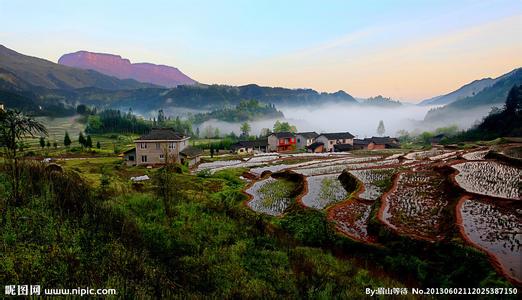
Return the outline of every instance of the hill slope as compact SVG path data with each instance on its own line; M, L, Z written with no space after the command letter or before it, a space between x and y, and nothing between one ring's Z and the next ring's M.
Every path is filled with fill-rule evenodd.
M460 88L450 93L443 95L424 100L418 104L421 105L445 105L457 101L457 100L472 96L483 90L485 88L489 87L495 83L497 79L487 78L483 78L485 79L476 80L463 86Z
M197 83L192 79L173 66L157 65L149 63L132 63L127 59L125 59L118 55L100 53L96 53L85 51L79 51L74 53L64 54L58 61L59 64L77 68L94 70L107 75L114 76L121 79L134 79L141 82L144 82L166 87L174 87L180 85L189 85Z
M90 70L83 70L61 65L42 59L21 54L0 44L0 81L3 81L0 86L12 90L27 90L34 87L50 89L60 89L67 90L88 87L93 87L110 90L131 89L153 87L153 85L139 82L132 80L122 80L115 77L109 76Z
M484 88L483 90L473 96L464 98L437 109L430 110L425 117L425 121L436 123L458 123L464 120L471 120L467 127L487 115L492 107L502 107L509 91L513 86L522 84L522 68L519 68L496 79L495 83L489 87Z

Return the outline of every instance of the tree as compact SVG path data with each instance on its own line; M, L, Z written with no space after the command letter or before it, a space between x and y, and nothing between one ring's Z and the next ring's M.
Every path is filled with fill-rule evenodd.
M278 132L290 132L294 133L298 131L297 130L296 126L292 125L287 122L281 122L278 120L274 123L273 132L277 133Z
M19 151L24 137L28 135L33 137L37 134L47 135L47 131L43 124L42 124L33 118L25 115L21 112L16 110L0 110L0 146L3 146L6 151L6 161L10 169L10 176L13 182L11 186L12 192L10 196L14 201L16 205L21 204L20 185ZM6 212L5 207L2 212L3 217Z
M85 141L85 146L88 148L92 148L93 146L92 139L90 135L88 135L86 140Z
M87 106L83 104L81 104L77 106L76 111L77 113L81 115L85 115L89 113L89 110Z
M67 131L65 132L64 141L64 145L65 147L69 147L71 144L71 140Z
M505 111L510 114L512 114L521 110L522 110L522 85L517 87L516 84L509 92L506 100L505 107Z
M49 140L47 140L46 145L47 148L50 148L51 146L51 144Z
M271 130L268 128L262 128L260 131L260 137L266 137L271 134Z
M80 132L79 135L78 141L81 146L85 146L86 140L82 132Z
M377 133L379 136L383 136L385 132L385 129L383 121L384 120L380 120L377 128Z
M200 135L200 129L198 126L196 129L196 137L198 137L199 139Z
M45 139L44 137L40 137L39 142L41 148L43 149L45 146Z
M101 143L98 141L97 140L96 147L97 149L101 149Z
M56 150L58 147L58 143L56 142L55 143L54 141L53 146Z
M241 125L240 129L242 138L243 137L248 137L251 130L251 126L246 122L245 122Z
M204 130L204 137L207 138L211 138L214 132L213 131L213 127L211 125L207 125Z
M163 126L165 122L166 119L164 113L162 109L161 108L158 112L157 121L157 123L159 126Z
M214 149L212 144L210 144L210 155L212 159L214 155Z

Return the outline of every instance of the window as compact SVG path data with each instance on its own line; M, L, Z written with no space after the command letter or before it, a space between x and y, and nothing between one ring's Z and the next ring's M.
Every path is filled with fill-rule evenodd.
M329 145L333 145L333 141L328 142L331 144Z
M301 142L299 137L298 139L297 137L297 143L300 143Z
M128 158L129 161L134 161L134 156L132 155L131 154Z
M147 143L140 143L140 148L143 149L147 149Z
M147 162L147 156L145 155L143 156L141 156L141 162Z
M156 143L156 150L160 150L161 148L161 147L160 143Z
M159 157L160 159L164 159L164 154L160 154Z
M175 149L175 143L169 143L169 149Z

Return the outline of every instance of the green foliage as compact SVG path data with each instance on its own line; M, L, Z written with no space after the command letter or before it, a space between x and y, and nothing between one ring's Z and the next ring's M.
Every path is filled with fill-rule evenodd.
M487 140L492 140L501 137L518 137L522 136L522 85L518 86L515 85L510 89L503 109L499 110L493 110L488 116L484 118L482 122L477 126L466 131L449 139L445 143L453 143L466 141Z
M89 115L85 132L90 133L134 133L141 134L149 131L153 125L134 115L130 112L124 113L118 110L109 109L99 112L97 115Z
M92 139L90 135L88 135L85 141L85 147L90 148L94 147L93 146Z
M277 133L278 132L293 132L293 133L297 132L297 130L296 126L292 125L291 125L287 122L280 122L278 119L274 124L273 128L273 132Z
M304 209L300 207L297 207L285 215L285 217L280 222L281 227L291 234L295 239L307 245L315 246L329 244L332 240L334 233L327 220L325 213L321 211Z
M81 131L79 134L78 142L81 146L85 147L86 145L86 141L85 137Z
M71 140L67 131L65 132L64 141L64 146L69 147L71 144Z
M193 118L193 123L200 124L211 119L215 119L230 122L240 122L251 121L260 119L279 118L284 117L282 113L276 109L274 105L262 103L256 100L243 100L233 108L224 108L205 113L196 114Z
M248 137L251 130L251 125L246 122L245 122L241 125L240 129L241 133L241 136L246 137Z

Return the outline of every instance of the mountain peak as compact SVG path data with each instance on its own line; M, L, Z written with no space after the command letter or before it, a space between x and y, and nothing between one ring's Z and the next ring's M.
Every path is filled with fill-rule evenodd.
M134 79L138 81L169 87L174 87L180 85L189 85L194 84L197 82L184 74L177 68L164 65L158 65L146 62L142 63L132 63L129 59L123 58L119 55L106 53L99 53L82 50L72 53L64 54L58 61L59 64L84 69L91 69L107 75L114 76L121 79Z

